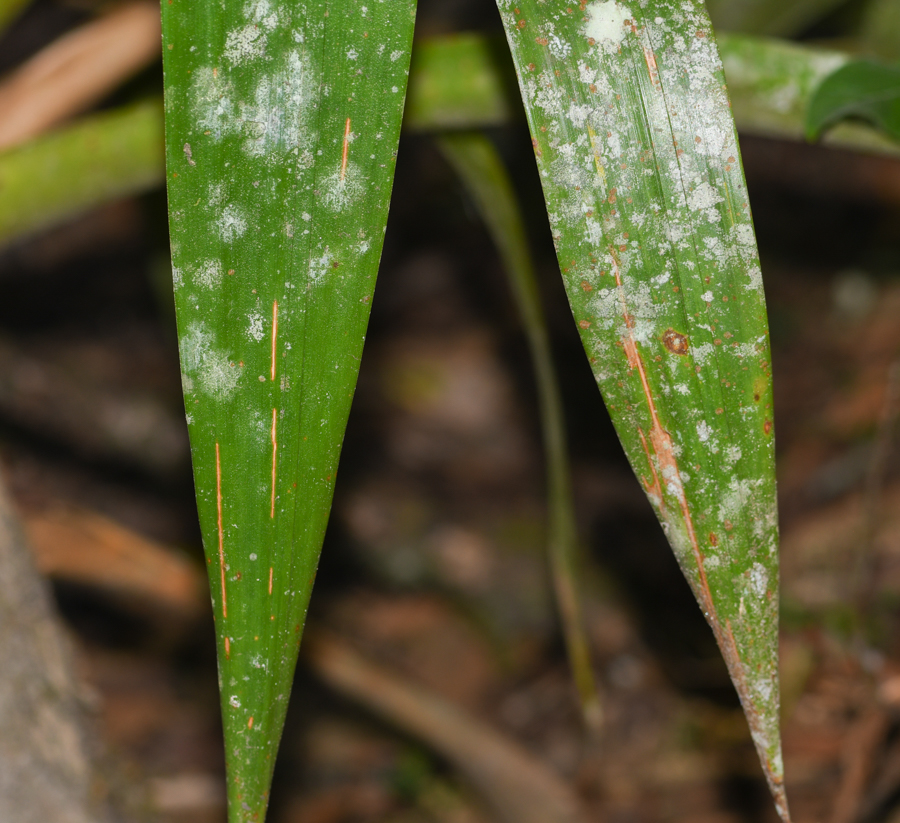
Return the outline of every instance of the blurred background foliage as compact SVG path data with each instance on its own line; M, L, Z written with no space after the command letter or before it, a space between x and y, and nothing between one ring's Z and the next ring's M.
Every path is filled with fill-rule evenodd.
M310 622L312 642L300 666L273 797L272 823L315 823L521 820L537 786L540 820L564 819L575 803L587 819L612 821L770 821L774 819L747 731L719 654L609 425L572 324L557 270L528 139L495 9L487 0L421 0L410 95L380 282ZM99 751L94 788L121 821L222 821L224 800L213 639L193 497L174 334L162 164L158 10L153 3L106 4L82 0L0 1L0 243L0 464L41 573L49 579L74 646ZM900 486L895 433L900 392L900 163L895 140L900 7L896 0L710 0L738 125L762 257L773 338L783 550L783 685L787 783L796 819L875 823L900 819ZM510 170L534 258L570 445L585 626L605 720L600 731L585 732L552 601L545 546L544 458L527 341L498 256L473 200L435 144L436 133L484 128ZM820 105L821 142L806 143L812 105ZM878 80L840 77L853 65L877 66Z

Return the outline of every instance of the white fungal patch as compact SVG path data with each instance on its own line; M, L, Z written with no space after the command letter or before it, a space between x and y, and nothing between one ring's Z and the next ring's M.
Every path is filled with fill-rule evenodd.
M390 57L391 62L395 62L401 58L405 53L401 50L396 50L391 52Z
M322 201L326 207L334 211L340 211L358 200L364 191L364 177L358 166L352 162L348 162L345 168L340 168L323 180L321 184Z
M317 258L313 257L310 259L309 270L309 279L316 284L320 283L333 269L333 258L327 246L321 256Z
M219 235L223 241L230 243L242 236L246 232L247 226L246 221L237 207L233 205L229 205L222 212L219 218L214 222Z
M262 74L254 89L250 99L239 100L231 83L218 69L203 67L195 70L191 88L193 108L197 113L197 129L217 140L232 134L242 134L245 138L243 149L252 156L269 156L274 151L292 151L297 155L298 168L309 168L312 158L306 149L315 137L309 126L310 114L317 107L318 89L313 68L305 52L294 51L289 53L268 72ZM251 28L258 33L264 30L255 23Z
M713 429L708 424L705 420L698 423L696 429L699 440L704 443L708 441L713 433Z
M244 5L243 12L248 21L247 25L234 29L227 34L223 56L233 65L238 65L247 61L259 59L265 56L267 44L267 34L275 28L278 22L277 12L273 11L268 0L252 0Z
M211 259L202 262L192 271L192 278L194 282L206 289L213 289L221 284L224 274L221 262Z
M182 381L186 393L193 393L196 387L214 399L225 400L231 396L236 388L240 377L240 370L225 353L215 348L213 335L206 331L201 323L193 323L182 338L179 344L183 374Z
M764 566L758 562L753 564L749 572L749 578L750 588L758 599L764 597L768 588L768 572Z
M315 106L317 95L314 73L306 53L290 52L283 66L270 75L263 75L256 87L252 103L241 103L240 108L240 128L245 137L244 149L251 155L262 156L274 150L293 150L305 148L313 137L308 127L309 113Z
M176 289L180 288L183 284L183 271L179 268L173 266L172 273L173 286Z
M260 27L254 24L249 24L241 28L234 29L227 34L223 56L233 65L238 65L247 61L260 58L265 55L267 40L265 33Z
M229 704L234 708L241 708L241 702L238 696L232 695L229 699Z
M586 8L588 19L583 29L586 36L594 41L605 51L611 54L615 53L628 32L625 24L625 20L634 20L629 8L612 0L605 2L599 2L595 1Z
M192 109L196 114L198 131L209 133L215 140L219 140L233 128L234 105L231 99L232 86L225 76L216 69L209 67L200 67L194 71L191 87L191 95L193 99Z
M259 343L265 335L264 326L264 317L258 312L248 315L248 326L247 333L250 338Z
M708 182L704 181L694 188L687 196L687 203L688 207L691 211L702 212L706 218L708 222L720 222L721 216L715 206L719 203L723 202L724 198Z

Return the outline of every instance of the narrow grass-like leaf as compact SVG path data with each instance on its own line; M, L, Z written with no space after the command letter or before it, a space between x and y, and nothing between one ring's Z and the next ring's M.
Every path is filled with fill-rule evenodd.
M870 61L854 61L843 66L822 81L810 102L806 120L806 135L809 140L815 139L824 129L840 120L851 117L866 120L881 128L894 139L900 139L900 68Z
M354 388L385 227L410 56L415 1L308 0L300 3L240 0L209 3L169 0L163 4L168 192L181 359L200 519L208 561L217 631L231 822L262 821L306 612L333 493L339 453Z
M626 452L655 509L682 568L716 636L742 703L780 814L788 820L780 751L778 668L778 553L770 358L763 289L748 201L720 60L702 3L665 0L621 3L611 0L571 5L530 0L498 0L516 64L557 249L572 309L595 375Z
M580 605L578 563L578 541L571 487L568 449L562 405L539 288L535 277L523 219L508 175L493 144L483 134L468 132L440 136L438 145L465 185L500 252L527 339L538 393L545 456L548 505L548 557L553 574L555 592L570 665L580 698L583 717L589 727L598 728L602 720L602 709L596 687Z

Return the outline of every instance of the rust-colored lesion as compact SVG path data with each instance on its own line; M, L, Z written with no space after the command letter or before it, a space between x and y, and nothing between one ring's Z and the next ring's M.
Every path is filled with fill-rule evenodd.
M676 355L687 355L689 346L687 337L671 328L669 328L663 334L662 341L667 350Z
M660 84L659 73L655 53L649 48L644 46L643 52L651 83L655 86L659 86Z

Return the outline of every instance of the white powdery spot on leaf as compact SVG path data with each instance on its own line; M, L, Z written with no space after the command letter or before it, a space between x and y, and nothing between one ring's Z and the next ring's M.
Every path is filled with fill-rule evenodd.
M403 56L404 52L401 50L396 50L391 52L390 59L392 62L396 62L398 60Z
M181 269L173 266L172 273L173 285L175 289L180 288L183 284L183 273Z
M264 329L264 318L260 313L256 312L249 315L248 318L249 323L247 331L248 336L254 341L259 342L262 340L265 334Z
M687 204L691 211L702 212L705 216L708 222L717 222L722 218L715 206L724 201L724 197L709 183L705 181L695 187L687 196Z
M220 285L224 275L222 266L220 262L215 260L210 259L202 262L193 270L193 280L199 285L210 290Z
M218 220L216 220L215 225L221 238L226 242L230 243L242 236L246 232L247 226L246 221L237 207L233 205L229 205L222 212Z
M751 589L758 599L764 597L768 588L768 572L764 566L758 562L753 564L749 572L749 581Z
M238 65L246 61L260 58L265 55L267 40L264 30L255 23L251 23L241 28L234 29L227 34L223 56L234 65Z
M316 284L320 283L333 269L333 258L327 246L322 255L318 258L311 257L309 267L309 279Z
M279 19L277 10L273 10L271 3L267 0L251 0L243 6L243 12L246 18L254 23L259 25L267 31L272 31L277 26Z
M240 370L232 363L227 355L215 348L213 335L205 330L201 323L193 323L181 339L179 346L183 373L182 380L186 393L193 392L196 385L206 394L218 400L227 400L233 393L237 386L240 376Z
M320 188L324 205L334 211L341 211L355 202L360 198L364 190L364 176L356 164L349 162L344 170L339 169L322 181Z
M208 132L215 140L219 140L233 128L234 107L230 97L232 90L230 82L215 69L210 67L200 67L194 71L191 87L193 102L192 108L196 116L197 129L201 132Z
M704 420L698 423L696 428L698 437L701 442L707 442L714 431L712 429L705 420Z
M586 36L594 41L606 52L612 54L617 52L620 44L628 32L625 24L625 20L633 20L632 14L629 8L612 0L605 2L594 2L586 8L588 18L583 30Z
M290 150L303 147L312 140L312 135L308 127L309 114L314 108L317 101L317 92L313 69L305 53L291 51L281 67L271 74L262 76L255 88L253 103L242 103L240 107L240 127L246 138L243 149L253 156L265 156L274 149Z

